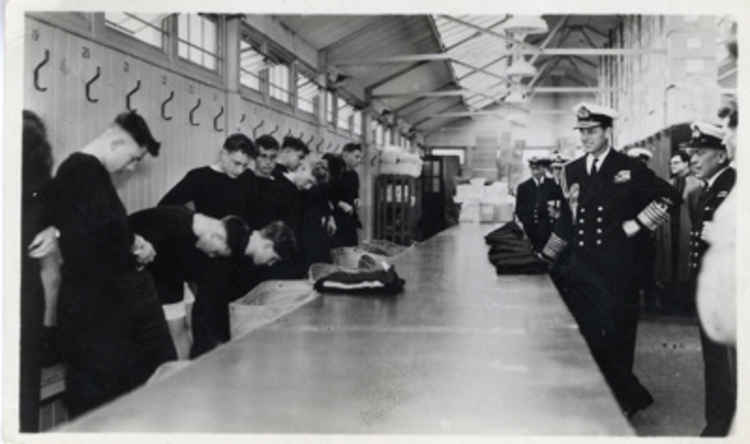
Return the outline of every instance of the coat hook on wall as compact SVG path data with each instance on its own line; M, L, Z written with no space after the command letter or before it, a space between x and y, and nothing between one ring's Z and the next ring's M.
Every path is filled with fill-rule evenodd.
M330 151L333 146L333 142L329 142L329 144L327 146L325 151L327 152L331 152Z
M375 166L375 161L379 158L379 154L377 153L375 153L371 159L370 162L370 166L373 167Z
M225 107L221 106L220 111L214 118L213 120L213 124L215 131L220 132L224 131L220 128L218 126L218 120L224 113L224 108Z
M42 61L34 68L34 86L36 90L44 92L49 88L43 87L39 85L39 73L40 69L48 63L50 58L50 53L49 49L44 49L44 57Z
M195 126L199 126L200 124L194 121L194 112L200 107L201 103L201 99L199 97L196 104L190 111L189 114L189 120L191 125Z
M314 135L311 135L309 139L306 141L306 145L310 145L314 139Z
M131 96L137 92L140 88L141 86L141 82L142 81L138 80L134 89L131 90L126 96L126 108L130 111L135 111L137 110L131 107Z
M252 131L254 139L256 136L257 138L256 132L264 125L265 121L263 120L261 120L257 126L253 127Z
M168 120L172 120L172 116L167 116L166 113L166 106L174 97L174 93L173 89L170 93L170 94L166 100L161 104L161 117L165 120L170 121Z
M276 133L279 129L279 125L277 125L279 124L275 125L274 129L268 134L271 135L272 135Z
M241 118L239 122L240 124L244 122L246 119L246 115L247 114L243 113L241 114Z
M320 152L321 147L324 142L324 140L322 137L316 146L316 151L319 152Z
M289 128L286 134L286 136L293 136L291 128Z
M99 99L93 98L91 97L91 93L90 88L93 83L94 82L98 79L99 79L101 73L101 69L98 65L96 69L96 74L89 80L86 82L85 91L87 101L91 103L97 103Z

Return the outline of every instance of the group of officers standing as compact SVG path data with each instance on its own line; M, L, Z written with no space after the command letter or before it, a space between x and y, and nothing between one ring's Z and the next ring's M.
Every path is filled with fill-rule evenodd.
M720 109L721 125L698 121L691 125L692 133L685 150L675 153L672 159L674 178L670 184L656 176L647 166L648 151L635 149L627 154L614 150L610 143L615 109L581 102L574 110L585 154L575 160L531 158L530 165L532 176L517 188L516 215L539 258L548 263L551 276L572 313L622 410L629 418L655 401L632 371L639 311L638 289L642 288L643 264L652 264L649 271L653 277L654 248L644 248L653 232L672 218L673 227L688 223L689 229L677 230L674 240L690 246L679 250L679 261L689 265L685 284L679 287L682 299L697 300L701 322L701 340L705 374L705 426L702 436L726 436L731 426L736 404L736 356L734 346L734 278L733 272L734 250L734 230L732 216L723 216L722 229L711 228L717 211L732 191L737 173L732 166L737 122L736 103ZM710 246L714 257L704 258Z
M271 134L253 140L241 133L231 134L222 144L215 163L192 169L160 199L156 206L128 214L113 184L112 175L133 170L146 155L157 157L161 147L143 117L133 111L120 114L103 132L64 160L52 178L52 152L44 122L33 112L23 111L21 347L20 431L38 431L41 367L60 361L65 365L65 405L73 418L146 382L161 364L178 359L195 358L230 339L228 305L265 279L304 278L312 262L331 262L332 248L358 244L359 179L355 169L362 158L361 145L347 143L341 153L313 154L302 140L287 135L280 144Z

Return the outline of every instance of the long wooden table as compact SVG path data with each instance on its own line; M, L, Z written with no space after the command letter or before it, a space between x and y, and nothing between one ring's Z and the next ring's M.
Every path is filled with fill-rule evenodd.
M623 416L558 293L546 275L497 276L488 260L483 235L494 227L488 225L466 224L454 227L405 252L394 261L398 273L406 280L405 292L393 298L324 295L273 324L210 352L182 371L154 385L140 388L60 429L75 432L340 433L489 433L527 435L570 434L633 435L633 431Z

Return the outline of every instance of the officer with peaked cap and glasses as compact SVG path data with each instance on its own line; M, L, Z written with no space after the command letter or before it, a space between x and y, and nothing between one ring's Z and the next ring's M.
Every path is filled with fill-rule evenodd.
M726 147L722 141L725 135L722 127L706 122L695 122L690 126L693 131L689 146L694 150L691 160L695 162L696 175L707 182L701 193L697 206L691 215L692 226L690 248L690 258L691 278L694 283L703 275L702 265L704 256L709 246L706 240L705 226L714 220L714 214L723 203L732 190L736 180L736 172L730 165L730 159ZM710 338L703 323L701 327L701 341L704 365L706 425L701 436L727 436L736 408L736 355L733 347L716 342ZM701 316L706 311L702 309Z
M639 259L634 238L639 231L653 231L666 221L669 208L679 203L680 197L670 185L658 178L640 162L612 148L609 141L616 112L608 107L582 103L574 108L577 120L575 128L579 130L586 154L565 165L562 177L564 198L560 216L540 256L552 264L553 275L565 275L566 299L572 301L571 310L594 356L625 414L629 416L651 405L653 398L632 373L638 310L633 278Z
M646 165L652 159L653 155L651 151L645 148L639 147L635 147L627 150L627 155L636 159L642 162Z
M545 172L551 160L547 158L532 157L529 161L531 177L518 186L516 197L516 213L534 249L540 251L550 234L552 225L548 208L548 202L562 199L560 187L552 180L546 177Z

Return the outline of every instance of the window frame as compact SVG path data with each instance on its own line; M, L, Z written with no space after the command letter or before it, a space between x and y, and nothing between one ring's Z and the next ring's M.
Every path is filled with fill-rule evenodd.
M276 59L281 61L273 66L285 66L287 69L286 86L285 88L275 84L271 80L271 68L266 68L267 74L267 84L269 101L273 101L280 106L292 108L293 104L293 92L291 86L291 82L294 70L292 61L287 61L281 56L272 52L270 56L272 60ZM272 91L273 89L281 90L287 93L287 101L277 98L272 95Z
M145 45L146 48L159 51L160 53L167 54L172 37L170 33L170 24L169 22L172 14L166 14L162 20L163 28L159 30L162 32L162 39L161 46L158 47L123 31L120 31L114 26L107 24L106 12L102 14L102 23L105 30L114 32L119 36L125 38L131 41L133 45ZM148 22L145 23L140 17L135 16L136 13L121 11L111 11L114 12L118 12L131 17L133 19L145 24L145 25L155 29L157 27Z
M226 53L223 40L224 40L225 30L224 21L221 16L215 17L209 14L201 14L201 16L214 20L216 24L216 39L217 47L216 62L217 68L213 70L179 55L179 46L181 42L198 49L207 52L202 48L197 47L191 43L183 41L179 37L179 14L192 14L190 13L175 13L173 16L173 41L172 45L173 51L173 59L177 68L182 69L202 72L205 75L215 76L219 78L222 78L226 68Z
M314 118L316 115L316 110L321 109L321 100L323 88L319 85L315 79L315 75L309 75L310 71L305 68L297 61L297 68L295 74L295 85L294 90L295 102L294 107L296 113L309 116ZM300 98L299 89L300 85L297 81L297 76L301 76L309 80L308 83L312 83L317 89L317 104L315 100L308 101L306 98L301 100L311 103L312 111L308 111L300 108L299 105L301 97ZM303 86L308 84L306 83Z

